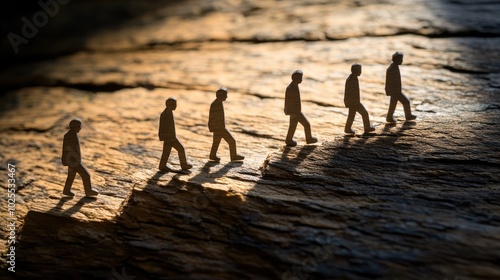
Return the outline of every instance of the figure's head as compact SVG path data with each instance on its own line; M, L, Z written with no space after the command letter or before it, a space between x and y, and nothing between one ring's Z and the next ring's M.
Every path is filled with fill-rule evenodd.
M294 83L299 84L302 82L303 74L302 70L295 70L292 74L291 78Z
M176 98L172 97L170 97L166 100L165 104L167 109L174 110L175 110L177 106L177 102Z
M401 65L403 62L403 53L401 52L397 52L393 54L392 59L393 63L398 64L396 65Z
M81 130L81 120L77 118L75 118L70 121L69 126L70 131L73 131L77 133Z
M362 72L362 68L361 64L356 63L351 65L351 73L356 76L360 76Z
M216 98L219 100L225 101L227 99L228 89L225 87L221 87L217 90L216 94Z

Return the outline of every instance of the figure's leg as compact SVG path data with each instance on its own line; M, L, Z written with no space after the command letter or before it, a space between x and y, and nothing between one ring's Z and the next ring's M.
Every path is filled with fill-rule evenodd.
M400 94L399 100L402 104L404 108L405 116L406 120L412 120L416 119L416 116L412 115L411 112L411 108L409 99L402 93Z
M230 151L230 154L231 158L237 154L236 143L235 139L234 138L230 132L226 129L222 132L221 137L228 143Z
M349 133L352 134L356 132L351 129L355 117L356 111L354 108L350 107L349 106L348 116L346 122L344 131L345 133Z
M192 165L187 163L186 155L185 150L183 146L177 138L172 142L173 149L174 147L178 152L179 159L180 161L181 167L183 170L187 170L193 167L192 166Z
M63 194L66 195L70 196L74 196L74 195L71 191L71 187L74 181L76 174L76 170L72 167L68 166L68 173L67 177L63 191Z
M236 142L234 138L230 132L226 129L225 130L222 135L222 136L227 143L228 143L230 150L230 155L231 161L235 161L242 160L245 158L242 156L237 154Z
M356 109L358 113L362 116L364 128L364 132L366 133L374 131L375 129L374 127L370 125L369 115L365 107L361 104L359 104Z
M303 125L306 138L306 142L307 144L316 143L317 141L317 139L316 138L312 136L310 123L304 115L305 114L301 113L298 116L298 122L299 122Z
M83 183L86 196L94 196L98 194L97 192L92 190L91 182L91 178L90 174L86 168L83 164L81 164L77 167L76 168L76 172L81 176Z
M166 140L163 144L163 150L159 165L159 170L165 170L168 168L166 167L168 160L169 156L171 152L172 144L170 140Z
M296 144L296 142L293 138L298 123L297 116L296 114L291 114L290 116L289 127L286 138L286 144L289 146L295 146Z
M221 138L220 132L214 132L213 137L213 142L210 154L209 159L215 161L220 161L220 157L217 156L217 152L222 136Z
M393 116L398 100L398 97L396 96L391 96L390 99L390 103L386 119L387 122L395 122L397 121Z

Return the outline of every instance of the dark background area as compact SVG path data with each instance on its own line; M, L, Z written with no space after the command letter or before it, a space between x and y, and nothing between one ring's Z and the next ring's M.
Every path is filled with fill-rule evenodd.
M108 1L86 0L72 0L63 5L55 0L40 0L44 3L57 3L59 11L52 17L48 17L47 24L39 28L35 36L29 39L28 43L19 45L19 52L16 54L7 36L11 32L24 37L21 32L24 24L22 18L26 17L32 24L34 14L43 10L37 1L20 0L22 1L9 1L3 4L0 13L1 20L0 29L0 53L1 69L14 64L47 59L85 49L85 42L91 36L100 32L117 28L133 20L142 15L186 1L180 0L164 0L156 1L152 0L136 1L132 0ZM187 16L190 11L175 11Z
M47 24L39 28L34 38L28 38L28 43L19 45L19 53L15 52L7 36L11 32L21 36L24 23L21 18L26 17L32 24L34 15L43 10L38 1L21 0L4 2L0 13L0 69L4 69L9 66L17 63L30 62L51 58L81 50L86 50L86 43L89 38L98 33L122 28L131 22L138 25L151 23L151 18L145 22L140 21L132 22L142 16L149 14L154 19L172 15L184 17L196 17L214 11L214 3L223 1L209 0L205 1L189 0L146 0L142 1L130 0L108 0L104 1L92 0L71 0L66 4L60 4L55 0L39 0L44 3L57 3L59 11L52 17L48 17ZM434 37L498 37L500 33L500 20L497 15L500 11L500 1L441 0L428 2L424 4L441 19L448 22L456 28L447 30L433 30L429 36ZM237 5L247 5L246 1L240 1ZM159 10L163 10L162 15L154 13ZM164 9L172 10L165 14ZM428 26L432 26L436 23L430 22ZM401 30L402 35L408 31ZM337 2L331 1L332 5Z

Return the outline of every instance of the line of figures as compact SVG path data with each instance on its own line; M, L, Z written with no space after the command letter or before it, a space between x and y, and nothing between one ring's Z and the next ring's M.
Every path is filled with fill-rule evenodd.
M90 174L81 161L80 145L77 134L81 129L81 120L73 119L69 124L69 131L64 135L62 156L61 160L64 166L68 166L68 175L63 191L64 195L73 196L71 188L77 172L82 178L86 196L97 196L97 192L92 190ZM223 102L227 99L228 91L224 86L216 91L216 98L212 103L210 107L208 126L213 135L213 142L209 157L210 161L219 162L221 158L216 154L220 143L223 138L229 145L231 161L244 161L244 156L238 154L235 139L225 126L225 118ZM295 70L291 77L292 81L286 88L285 96L284 113L290 117L289 126L285 142L287 146L296 146L297 142L293 138L298 123L303 125L307 144L317 143L317 138L312 136L310 123L302 112L299 84L302 82L303 74L302 70ZM167 163L172 148L177 150L182 170L190 170L193 166L187 160L184 147L176 137L175 123L173 112L177 106L177 100L173 97L166 99L166 107L160 116L159 140L163 142L163 150L158 168L162 171L169 171ZM344 132L350 134L355 134L351 127L357 112L362 116L365 134L376 130L370 123L368 112L360 101L360 90L358 78L362 72L362 66L356 63L351 66L351 73L346 81L345 88L344 102L349 111ZM390 123L397 122L393 116L397 103L401 102L404 108L406 121L415 120L416 116L412 115L409 99L402 92L402 86L399 66L403 61L403 53L397 52L392 55L392 62L387 70L385 87L386 95L390 96L390 103L386 119Z

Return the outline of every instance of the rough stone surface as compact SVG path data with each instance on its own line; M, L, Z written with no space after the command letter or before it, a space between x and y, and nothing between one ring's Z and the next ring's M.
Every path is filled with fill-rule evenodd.
M52 27L70 24L72 16L94 9L127 11L132 19L86 35L84 43L70 35L62 37L60 46L51 48L41 39L25 46L25 62L3 68L0 75L0 148L0 179L7 181L7 161L16 164L17 195L16 214L18 235L16 277L43 278L52 275L67 279L114 279L124 274L144 279L500 279L500 98L500 18L497 2L455 1L282 1L246 0L134 2L121 6L113 2L79 1L67 5L47 28L47 39L54 35ZM61 193L66 175L60 160L62 138L69 120L75 116L84 120L80 138L84 162L92 174L93 185L100 193L96 199L83 198L83 187L78 177L73 187L75 198L64 198ZM177 133L195 167L189 172L156 172L162 145L157 139L158 119L168 96L177 96ZM229 87L229 97L225 103L227 124L237 140L239 152L247 157L243 163L230 163L227 144L220 146L221 164L207 162L212 138L207 126L208 109L219 86ZM297 148L283 147L288 121L283 112L284 90L294 69L304 70L304 82L300 85L304 110L320 143L306 146L301 126L296 130ZM377 128L374 135L343 136L347 111L343 104L344 84L353 62L362 63L361 98ZM405 52L405 61L401 68L404 90L411 99L417 122L404 122L400 103L395 114L401 120L395 125L385 124L388 100L384 92L385 71L395 50ZM0 219L2 270L6 271L8 213L2 210ZM179 170L177 154L173 150L169 165ZM363 131L359 114L352 128ZM2 184L2 201L6 202L6 184ZM33 56L47 56L46 60L31 60Z

